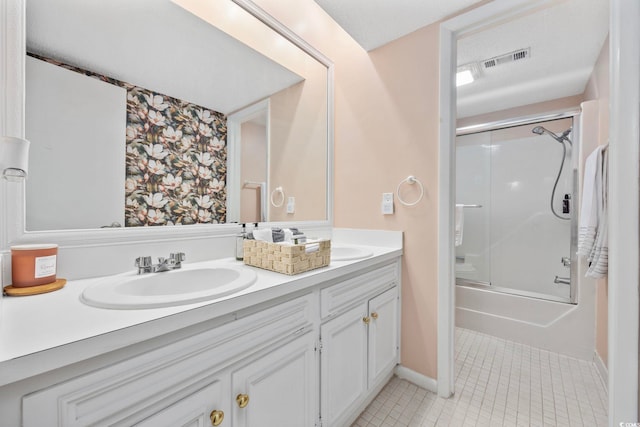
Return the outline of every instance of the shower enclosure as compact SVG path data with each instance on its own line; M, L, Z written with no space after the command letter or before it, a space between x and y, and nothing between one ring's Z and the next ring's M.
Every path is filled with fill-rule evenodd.
M456 203L457 231L460 235L456 242L456 284L481 287L490 290L564 302L576 302L576 294L572 264L576 266L575 253L577 222L577 152L578 144L571 144L577 137L572 117L542 122L534 120L527 123L502 123L484 127L479 130L460 130L456 142Z

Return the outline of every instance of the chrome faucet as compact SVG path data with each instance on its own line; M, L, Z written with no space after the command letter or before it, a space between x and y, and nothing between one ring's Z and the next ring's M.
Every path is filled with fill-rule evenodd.
M152 273L157 272L165 272L167 271L181 268L181 264L186 258L184 253L179 252L177 253L171 253L169 258L161 257L158 258L158 263L154 265L150 256L145 256L136 258L135 265L138 269L138 274Z

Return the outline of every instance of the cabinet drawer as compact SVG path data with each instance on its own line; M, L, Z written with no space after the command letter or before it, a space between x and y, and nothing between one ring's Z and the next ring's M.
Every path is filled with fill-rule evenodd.
M176 402L184 399L215 381L218 372L233 363L256 352L274 345L281 339L288 337L303 328L310 328L312 324L312 295L307 295L278 305L147 353L132 358L23 397L23 422L25 427L43 426L130 425L144 419Z
M368 272L356 277L326 288L322 289L320 293L321 301L321 315L323 319L333 316L347 309L351 306L380 293L398 283L399 271L399 264L396 263Z

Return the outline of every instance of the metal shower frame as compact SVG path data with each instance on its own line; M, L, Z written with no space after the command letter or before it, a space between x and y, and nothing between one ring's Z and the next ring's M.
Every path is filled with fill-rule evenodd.
M573 156L580 156L580 121L581 109L572 109L542 114L519 117L456 128L456 137L466 135L520 126L529 125L568 118L572 118L572 140L577 143L572 146ZM580 205L579 178L576 168L572 167L572 176L573 180L572 197L573 210L575 214L571 216L570 227L570 294L568 299L542 294L534 298L545 299L560 302L574 304L578 304L578 261L577 256L578 230L578 219L577 210ZM466 286L479 287L500 292L513 293L524 296L529 296L504 288L491 287L485 283L456 278L456 284L460 283Z

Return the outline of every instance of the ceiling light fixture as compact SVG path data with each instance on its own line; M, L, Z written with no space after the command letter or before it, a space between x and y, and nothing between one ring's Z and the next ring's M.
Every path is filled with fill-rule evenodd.
M456 86L458 87L469 84L475 81L480 75L479 68L477 63L470 63L458 67L456 75Z
M459 87L468 84L472 83L475 80L473 75L471 71L467 69L468 70L458 71L456 75L456 86Z

